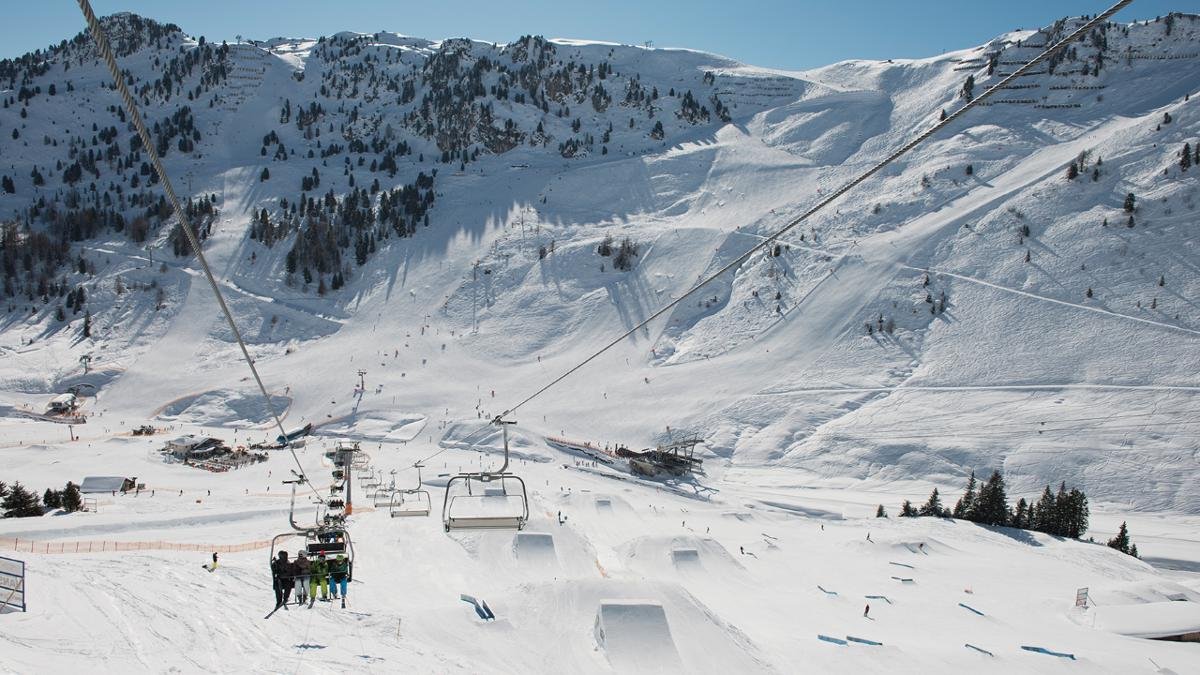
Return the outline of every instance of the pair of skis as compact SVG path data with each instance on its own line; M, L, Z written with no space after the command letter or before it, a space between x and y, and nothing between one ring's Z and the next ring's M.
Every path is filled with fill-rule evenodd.
M280 608L286 608L286 603L276 607L264 617L264 620L270 619ZM312 609L316 600L315 596L308 601L307 608ZM341 608L346 609L346 600L343 595L341 598ZM299 605L304 603L296 603Z

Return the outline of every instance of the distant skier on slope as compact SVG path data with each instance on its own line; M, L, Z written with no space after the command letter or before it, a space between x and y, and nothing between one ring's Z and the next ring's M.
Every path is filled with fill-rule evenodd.
M295 571L294 578L294 587L297 604L305 604L308 599L308 589L310 570L310 563L306 556L304 551L299 551L293 565Z
M212 562L209 564L202 565L202 567L211 573L217 568L218 564L218 553L213 551L212 558Z
M348 575L348 562L343 554L338 554L334 560L329 563L330 589L333 599L338 599L340 588L341 607L345 608L345 601L347 593Z
M286 603L291 591L291 577L294 569L288 559L288 552L280 551L277 558L271 561L271 567L276 603L276 608L282 607L286 610Z

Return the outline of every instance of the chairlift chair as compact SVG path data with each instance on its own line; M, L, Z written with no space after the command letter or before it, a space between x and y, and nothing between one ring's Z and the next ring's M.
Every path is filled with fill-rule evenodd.
M275 560L280 550L289 550L286 542L292 538L303 538L302 550L310 557L315 557L323 552L329 557L341 554L347 557L348 579L352 579L354 555L353 543L342 519L327 519L328 524L323 524L318 521L311 526L305 527L295 523L295 501L296 485L305 482L303 476L294 481L284 481L292 485L291 503L289 509L289 521L292 531L279 534L272 538L270 552L270 560ZM293 557L297 551L290 550Z
M417 469L418 481L415 488L397 491L393 491L391 501L389 505L389 512L391 517L427 516L431 514L431 497L429 492L423 488L421 473L422 464L418 462L413 466Z
M524 481L518 476L508 471L509 453L507 425L516 423L497 419L493 423L500 425L503 431L504 461L499 470L462 473L452 477L447 483L442 517L445 531L475 529L522 530L528 521L529 513L527 493ZM457 484L459 493L454 494Z

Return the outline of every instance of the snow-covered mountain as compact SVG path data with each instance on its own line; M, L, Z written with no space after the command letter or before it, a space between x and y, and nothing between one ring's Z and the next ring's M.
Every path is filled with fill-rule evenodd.
M387 437L414 417L461 419L496 413L686 289L859 171L1078 25L1074 18L931 59L879 62L851 61L804 73L768 71L699 52L525 37L504 46L459 39L436 42L389 33L215 44L125 13L103 20L178 189L189 196L208 251L273 388L287 392L289 419L338 420L345 430ZM530 407L524 431L646 445L682 428L705 437L715 478L756 486L854 480L959 483L969 471L1002 468L1020 491L1063 480L1134 508L1200 510L1195 482L1200 316L1195 203L1198 170L1184 171L1180 152L1196 149L1197 17L1174 15L1158 21L1104 27L804 225L783 246L751 260ZM171 404L207 393L253 397L235 354L90 41L82 34L53 48L0 63L4 238L3 389L10 405L34 402L83 378L79 357L88 353L99 408L201 423L263 422L259 413ZM360 365L380 393L349 401Z
M1143 638L1200 630L1200 490L1195 479L1200 437L1200 238L1197 234L1200 18L1186 14L1099 29L797 228L512 414L513 467L529 487L526 531L444 532L440 519L451 474L496 465L501 438L484 423L592 354L1085 21L1071 18L930 59L846 62L807 72L776 72L693 51L526 37L505 45L380 34L219 44L125 13L102 20L257 365L287 428L316 425L306 447L228 472L162 461L163 439L193 432L240 444L275 438L276 430L86 34L0 65L0 480L41 490L91 476L134 477L145 489L87 494L89 511L0 520L0 555L25 561L28 613L0 612L0 671L255 672L1055 672L1160 672L1194 672L1193 646ZM302 545L289 529L287 479L302 470L319 495L345 495L324 452L341 438L361 441L377 479L352 478L354 577L347 606L292 607L273 614L266 556ZM1011 505L1061 481L1091 498L1091 525L1082 540L955 519L874 517L936 489L952 505L973 471L982 478L1001 469ZM580 442L637 447L698 435L706 473L692 481L650 481L563 449ZM390 483L429 491L431 516L392 518ZM78 392L87 424L54 424L36 414L68 388ZM1143 560L1100 545L1126 521ZM301 486L296 519L320 517ZM466 597L487 601L498 620L480 619ZM170 436L133 437L131 429L149 423Z

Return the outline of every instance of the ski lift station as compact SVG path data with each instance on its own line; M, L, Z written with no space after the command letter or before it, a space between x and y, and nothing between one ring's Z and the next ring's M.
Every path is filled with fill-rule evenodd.
M62 414L74 412L78 405L77 396L73 393L68 392L59 395L50 400L46 407L46 412L52 414Z

